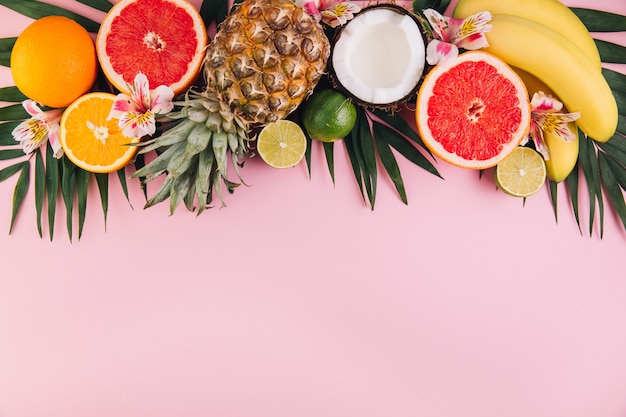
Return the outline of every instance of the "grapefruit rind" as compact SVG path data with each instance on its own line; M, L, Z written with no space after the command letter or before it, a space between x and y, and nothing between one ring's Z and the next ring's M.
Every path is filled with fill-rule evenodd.
M150 70L140 64L159 63L159 59L147 60L140 60L133 74L132 79L127 79L114 68L111 55L107 51L107 40L112 31L112 26L126 7L135 6L141 2L172 3L175 7L183 9L192 20L197 39L195 51L185 73L175 82L167 84L177 95L185 91L196 79L201 69L204 58L204 52L208 42L208 37L205 25L197 9L186 0L121 0L112 7L103 20L96 38L96 49L99 62L106 77L120 92L129 94L132 83L137 72L144 72L148 76L151 90L162 84L155 80L149 75ZM136 22L127 22L118 20L119 24L137 25L128 29L130 33L134 32L145 38L149 34L140 32L140 27L145 31L149 24L142 22L141 26ZM132 57L132 52L125 50L120 52L120 56ZM122 42L127 45L131 43L126 39ZM147 17L153 13L144 13ZM163 70L168 66L166 61ZM176 42L178 48L180 43Z
M481 51L470 51L459 55L456 59L451 62L434 67L425 77L424 81L419 91L416 103L416 120L418 131L424 143L434 155L447 162L459 167L479 170L494 167L518 147L523 138L527 135L531 116L527 90L522 80L506 63L492 54ZM454 68L468 62L483 62L496 70L497 74L510 82L514 89L517 105L512 109L518 122L514 123L514 127L501 135L496 135L498 127L503 122L502 118L492 121L492 125L481 125L481 131L498 138L499 143L487 143L491 149L472 149L473 153L485 152L491 156L483 158L467 158L460 155L454 150L449 150L439 141L435 138L436 134L431 128L431 121L437 114L436 110L431 109L431 99L435 96L434 89L437 82ZM453 133L461 133L463 123L487 123L490 119L481 114L471 122L469 113L473 102L476 98L472 90L476 89L475 85L480 83L469 82L464 85L445 86L444 90L455 97L462 97L465 101L461 104L449 102L446 108L467 109L468 114L455 120L444 120L451 129L458 129ZM464 141L451 144L456 149L465 149L482 140L472 135L457 135L457 139ZM492 107L486 104L484 112L488 112ZM488 102L489 98L483 95L482 99ZM465 116L469 120L462 120ZM498 103L486 103L498 105Z

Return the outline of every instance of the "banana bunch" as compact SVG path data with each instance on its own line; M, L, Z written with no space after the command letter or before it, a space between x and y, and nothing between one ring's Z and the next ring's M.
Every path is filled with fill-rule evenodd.
M571 10L557 0L459 0L453 14L456 18L464 18L481 11L488 11L492 13L492 31L486 33L489 46L483 49L497 56L512 66L528 72L547 85L555 97L559 99L569 111L582 113L576 124L589 137L600 142L606 142L614 136L618 121L618 110L615 98L601 71L601 63L598 51L588 30Z

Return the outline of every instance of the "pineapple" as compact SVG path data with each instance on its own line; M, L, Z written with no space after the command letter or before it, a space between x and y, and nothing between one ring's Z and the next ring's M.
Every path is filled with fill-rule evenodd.
M221 24L215 37L207 49L204 63L205 91L188 90L184 101L174 103L181 109L166 115L172 122L161 136L143 143L142 154L156 149L160 154L157 158L133 174L148 182L166 173L166 177L157 193L146 203L147 208L169 198L171 213L182 201L190 211L194 211L194 201L198 204L198 215L210 204L214 190L224 206L222 182L230 193L241 183L228 180L229 158L240 181L244 183L238 169L249 154L250 130L252 126L261 126L285 118L311 93L324 73L330 53L330 44L320 24L291 0L244 0Z

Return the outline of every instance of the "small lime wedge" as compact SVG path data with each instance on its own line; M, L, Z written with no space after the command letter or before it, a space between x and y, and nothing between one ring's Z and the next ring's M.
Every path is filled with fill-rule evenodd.
M495 175L496 183L501 190L510 195L518 197L526 197L534 194L539 191L545 182L546 178L546 167L542 156L532 148L526 147L518 147L508 156L496 166Z
M280 120L269 124L262 129L257 139L257 150L261 158L269 165L275 168L288 168L297 165L302 159L305 153L307 147L307 143L305 135L302 129L297 123L287 120Z

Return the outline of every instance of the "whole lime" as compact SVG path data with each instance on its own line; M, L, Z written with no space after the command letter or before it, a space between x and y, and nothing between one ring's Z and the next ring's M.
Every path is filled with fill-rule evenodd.
M325 142L333 142L342 139L350 133L356 123L357 113L355 106L348 98L336 90L326 89L314 93L303 103L302 118L303 126L308 135L313 139Z

